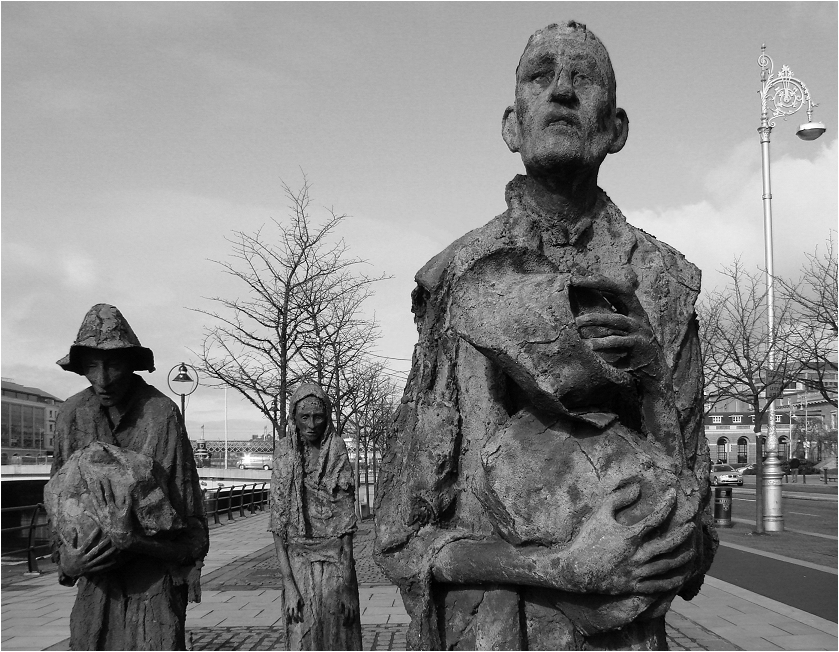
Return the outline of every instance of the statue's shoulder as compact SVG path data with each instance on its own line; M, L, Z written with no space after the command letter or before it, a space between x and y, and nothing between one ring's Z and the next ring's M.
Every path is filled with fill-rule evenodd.
M65 400L59 408L56 418L57 424L67 423L73 420L77 411L80 409L86 408L92 405L96 408L98 401L92 387L88 387Z
M609 200L615 216L620 220L631 236L634 248L632 258L641 268L651 270L658 274L663 272L675 281L678 285L690 290L692 294L699 294L701 282L701 272L698 267L686 259L684 255L675 248L643 230L629 223L617 207Z
M468 267L469 263L486 254L492 249L497 247L500 239L506 231L509 214L509 210L494 218L486 224L470 231L456 240L422 267L415 277L417 284L429 292L433 292L440 287L446 278L458 270Z
M139 376L135 375L131 390L133 397L137 404L141 405L143 413L160 417L164 417L173 416L179 413L179 409L175 402L155 387L147 383L144 379Z

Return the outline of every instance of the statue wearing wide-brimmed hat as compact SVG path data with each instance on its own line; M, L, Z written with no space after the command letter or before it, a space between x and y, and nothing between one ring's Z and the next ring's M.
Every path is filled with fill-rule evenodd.
M68 355L57 362L63 369L85 376L92 386L67 400L57 415L55 457L45 496L60 584L79 587L70 622L70 648L76 650L186 650L184 623L187 601L200 599L199 569L208 549L208 530L195 462L182 418L174 402L136 376L135 371L154 371L153 352L143 346L116 306L97 304L88 311Z

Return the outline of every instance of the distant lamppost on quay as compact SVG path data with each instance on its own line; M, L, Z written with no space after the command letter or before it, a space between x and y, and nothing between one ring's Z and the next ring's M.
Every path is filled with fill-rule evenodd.
M778 440L775 421L774 399L782 390L782 379L777 377L775 361L774 282L769 144L772 129L775 125L775 119L792 115L807 103L807 122L799 127L797 134L803 140L814 140L825 132L825 124L812 121L812 109L818 105L812 102L806 85L794 76L788 66L783 66L780 72L772 76L773 63L763 47L758 62L761 69L762 87L760 91L762 111L759 132L762 157L762 174L767 300L768 333L769 337L767 388L767 398L770 402L768 413L768 432L766 444L766 458L763 464L763 499L764 505L763 526L766 531L784 531L781 495L781 482L783 475L778 454Z
M170 390L175 394L181 396L181 408L182 416L185 423L185 402L186 396L190 395L198 388L198 374L194 367L183 362L170 369L167 380ZM192 370L194 378L189 375L188 370ZM177 370L178 374L173 377L173 372ZM177 388L172 385L172 383L177 383Z

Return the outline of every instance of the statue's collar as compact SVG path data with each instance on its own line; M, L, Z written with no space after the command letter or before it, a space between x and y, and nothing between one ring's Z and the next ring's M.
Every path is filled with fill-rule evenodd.
M525 175L517 175L506 185L505 198L511 213L516 221L525 220L538 224L543 231L551 231L558 245L568 243L573 245L591 229L594 220L607 209L607 200L604 193L598 188L598 196L594 207L587 214L571 219L562 213L546 211L533 196Z

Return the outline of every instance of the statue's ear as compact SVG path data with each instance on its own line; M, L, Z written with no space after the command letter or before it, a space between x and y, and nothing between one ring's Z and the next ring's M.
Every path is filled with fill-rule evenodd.
M510 106L505 110L502 122L502 136L504 140L511 152L518 152L520 148L520 144L518 122L514 106Z
M613 154L619 152L624 146L627 140L629 124L628 117L624 109L617 108L614 120L615 130L615 135L608 153Z

